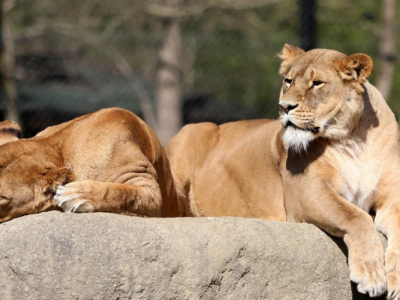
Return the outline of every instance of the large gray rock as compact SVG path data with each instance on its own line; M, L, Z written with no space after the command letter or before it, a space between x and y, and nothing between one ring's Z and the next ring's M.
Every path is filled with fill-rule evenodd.
M320 230L312 225L270 222L256 219L220 218L148 219L100 213L82 215L52 212L15 219L0 225L0 300L15 299L160 299L300 299L343 300L352 298L346 257L335 242Z

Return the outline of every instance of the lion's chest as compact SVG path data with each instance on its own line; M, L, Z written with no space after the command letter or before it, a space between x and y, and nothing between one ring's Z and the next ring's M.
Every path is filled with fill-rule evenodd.
M350 202L356 205L362 209L368 212L373 204L373 200L374 192L377 186L380 176L379 164L378 160L372 159L370 155L368 155L368 150L362 145L353 145L350 147L335 149L331 153L332 165L337 171L337 175L338 181L335 185L340 195Z

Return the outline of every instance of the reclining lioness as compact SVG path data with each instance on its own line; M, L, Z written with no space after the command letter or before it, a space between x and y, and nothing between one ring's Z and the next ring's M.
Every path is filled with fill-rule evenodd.
M400 151L398 126L393 114L378 90L367 81L373 67L372 59L364 54L345 55L333 50L318 49L306 52L296 47L285 45L280 55L282 61L280 72L284 79L279 101L280 121L262 120L245 121L230 123L220 126L210 123L185 126L166 148L180 197L190 202L191 211L197 216L239 216L312 223L333 235L343 237L349 251L350 278L358 284L358 290L371 296L381 295L387 290L389 299L400 299ZM379 241L376 229L388 237L388 247L385 254ZM372 211L376 213L375 221L368 213Z
M66 123L46 129L33 138L18 140L19 128L17 124L8 121L0 123L0 223L19 216L56 209L73 212L106 212L153 217L158 216L185 216L185 207L177 200L168 161L162 146L158 139L148 126L134 114L122 109L106 109L76 119Z

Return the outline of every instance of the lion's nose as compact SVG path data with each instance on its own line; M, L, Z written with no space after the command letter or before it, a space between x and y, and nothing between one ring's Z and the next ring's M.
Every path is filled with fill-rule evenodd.
M286 114L288 114L290 110L296 109L295 108L299 105L297 104L291 105L284 102L280 102L279 105L279 107L280 111Z

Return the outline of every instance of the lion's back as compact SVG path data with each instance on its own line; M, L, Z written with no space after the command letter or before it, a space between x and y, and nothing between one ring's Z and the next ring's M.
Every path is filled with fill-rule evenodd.
M118 175L119 170L133 166L155 174L165 159L165 154L161 143L149 127L138 117L129 111L118 108L110 108L98 111L73 120L47 129L34 138L38 142L51 145L59 150L64 160L65 165L73 169L79 180L91 179L103 181L113 181Z
M195 215L258 217L274 219L284 219L282 191L278 165L281 126L278 121L266 120L253 120L228 123L220 126L210 123L201 123L184 127L167 147L167 153L169 157L173 174L178 186L183 194L190 199L192 209Z

